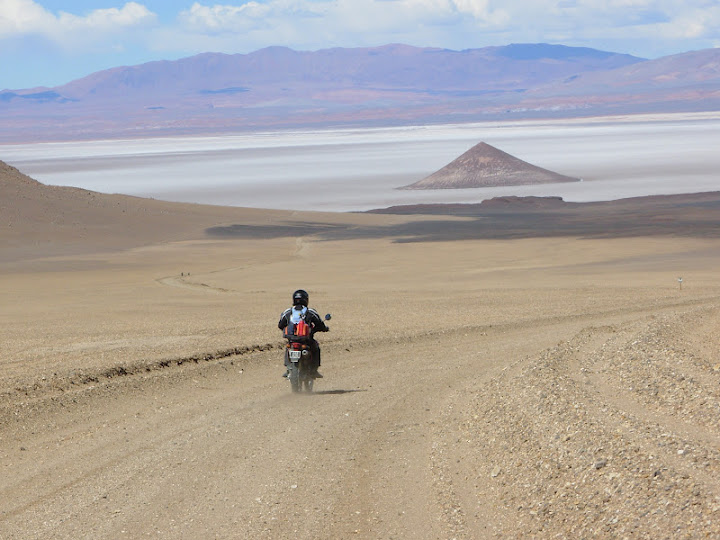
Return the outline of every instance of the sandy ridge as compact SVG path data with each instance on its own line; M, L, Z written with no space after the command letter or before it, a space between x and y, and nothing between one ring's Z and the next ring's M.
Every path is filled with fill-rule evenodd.
M588 328L571 340L541 354L515 375L506 373L479 390L462 428L485 482L484 497L493 497L508 519L495 527L498 535L553 537L558 534L584 537L629 536L637 538L655 538L669 534L678 539L720 535L715 515L720 509L720 453L715 449L720 438L720 426L713 411L720 410L719 374L708 357L697 357L674 328L684 330L698 339L708 336L690 330L699 322L716 315L718 306L695 308L681 315L667 314L629 325Z

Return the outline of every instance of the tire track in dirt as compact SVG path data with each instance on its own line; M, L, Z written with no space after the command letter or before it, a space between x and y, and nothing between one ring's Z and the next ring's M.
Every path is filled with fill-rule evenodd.
M647 452L657 454L675 470L700 484L720 502L720 467L709 466L720 461L720 425L717 414L720 410L720 375L710 370L701 372L688 352L677 346L673 329L678 316L666 317L654 317L644 325L624 329L617 338L607 342L598 350L582 356L573 373L578 382L585 382L595 391L598 401L613 412L605 415L610 425L628 432L645 433L642 442ZM698 465L704 472L697 476Z
M208 404L212 403L205 390L177 395L172 384L169 389L155 384L154 393L128 392L135 395L131 415L125 408L120 411L102 406L112 393L94 401L93 414L68 421L61 426L54 425L52 434L45 435L27 450L30 457L42 448L57 448L47 459L17 479L18 496L6 499L10 506L5 505L0 518L8 525L8 538L46 538L46 534L32 534L39 530L53 530L55 535L69 538L88 537L94 529L100 537L113 538L113 534L102 535L102 529L122 519L134 522L133 515L123 509L127 503L123 496L130 484L145 484L146 490L135 490L133 505L139 508L164 500L170 492L162 490L187 474L176 470L200 466L199 454L188 456L188 451L193 444L216 430L215 426L208 427ZM108 516L103 524L88 522L89 515ZM51 509L59 504L64 506L71 500L73 505L60 513ZM249 412L243 410L241 416L258 414L251 402ZM14 490L12 483L3 487L4 492ZM218 382L211 379L210 385L217 388ZM192 394L197 400L187 400ZM145 535L148 529L137 535Z
M226 294L236 292L220 287L214 287L204 283L197 283L189 281L186 279L171 276L157 279L156 282L162 285L211 294Z
M190 280L190 273L186 276L167 276L154 280L161 285L210 294L235 294L239 291L221 287L213 286L203 282L199 282ZM310 256L311 242L304 237L297 237L292 255L293 258L307 258ZM208 275L234 271L246 268L243 266L236 266L238 267L226 268L204 273L203 275Z
M210 352L203 352L191 355L154 360L138 360L134 362L123 362L107 368L97 369L78 369L68 373L39 380L30 385L16 386L0 394L0 425L19 422L27 415L37 414L48 407L56 406L58 402L74 401L77 396L88 390L92 390L99 386L121 385L137 380L146 379L155 375L193 366L200 366L225 361L233 365L236 359L240 361L266 351L280 351L285 347L283 342L234 347Z
M305 237L299 237L296 239L295 250L292 256L300 258L308 258L310 254L311 246L311 242Z
M421 368L410 367L407 373L413 373L412 380L373 406L380 412L372 420L363 422L364 442L358 450L344 481L348 488L341 505L356 508L357 514L349 516L342 530L343 537L351 535L363 538L394 537L441 538L487 538L493 515L491 508L468 502L474 494L474 479L458 470L458 464L466 458L452 451L459 444L454 427L461 419L461 413L473 395L465 391L471 379L473 385L487 381L505 365L508 358L523 357L545 344L550 346L556 333L564 333L567 329L554 323L530 328L457 333L431 356L431 364L416 362ZM409 349L417 359L426 358L429 339L415 341ZM394 363L412 367L412 360ZM387 481L389 474L396 479L391 486Z
M231 294L239 292L237 291L221 287L216 287L202 282L190 281L190 273L185 274L183 273L180 277L176 276L168 276L154 280L162 285L190 290L203 292L211 294ZM250 267L243 264L243 266L235 266L227 268L222 268L201 274L201 276L206 276L242 270Z

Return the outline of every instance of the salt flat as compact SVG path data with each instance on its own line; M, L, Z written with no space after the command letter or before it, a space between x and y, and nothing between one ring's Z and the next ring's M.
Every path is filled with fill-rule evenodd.
M720 118L715 113L574 120L451 125L242 134L222 136L9 145L0 146L0 158L44 183L55 185L69 185L107 193L122 193L165 200L276 209L293 208L327 211L355 211L394 205L434 202L475 202L502 195L560 196L569 201L584 202L649 195L712 191L720 188L717 172L720 168ZM481 140L529 162L569 176L583 178L583 183L421 192L396 191L398 187L421 179L445 165Z

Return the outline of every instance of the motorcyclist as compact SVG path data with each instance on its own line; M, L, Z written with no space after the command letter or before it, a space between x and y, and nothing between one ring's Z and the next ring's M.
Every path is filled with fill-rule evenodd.
M309 295L305 290L299 289L294 292L292 296L293 306L283 312L278 323L278 328L283 331L290 322L296 323L303 319L311 327L310 344L311 352L314 363L312 375L316 378L324 378L318 371L321 363L321 353L319 344L314 338L315 332L327 332L329 329L316 310L308 307ZM289 374L289 370L282 376L287 378Z

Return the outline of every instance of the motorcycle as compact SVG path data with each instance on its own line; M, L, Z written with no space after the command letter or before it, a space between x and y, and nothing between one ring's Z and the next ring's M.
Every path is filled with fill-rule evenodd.
M287 377L291 384L292 392L296 393L303 391L310 393L313 391L314 381L315 361L311 344L312 338L302 338L287 336L288 342L285 349L285 364L288 370ZM326 314L324 318L328 322L331 318L331 314Z

